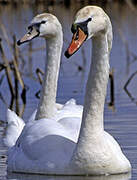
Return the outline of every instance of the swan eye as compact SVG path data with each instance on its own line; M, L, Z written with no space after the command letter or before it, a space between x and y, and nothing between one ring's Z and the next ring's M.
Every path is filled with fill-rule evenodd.
M84 31L82 32L86 32L84 33L88 35L88 31L87 26L88 22L92 20L91 16L90 18L89 18L85 21L79 23L73 24L72 23L71 31L72 33L76 33L78 29L78 27L82 29Z
M88 18L87 22L88 20L88 22L92 20L91 16L90 18Z
M33 30L31 29L33 29L31 25L29 27L28 25L28 30L31 31Z
M47 22L44 20L40 22L42 23L40 24L45 24Z

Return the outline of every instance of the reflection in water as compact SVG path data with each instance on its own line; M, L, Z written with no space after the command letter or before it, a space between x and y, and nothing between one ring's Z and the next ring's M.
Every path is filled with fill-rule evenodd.
M15 174L11 173L13 174L8 174L7 178L10 179L16 178L16 180L129 180L131 178L131 174L123 174L117 175L101 176L53 176L37 175L33 175L21 174L17 174L13 173Z

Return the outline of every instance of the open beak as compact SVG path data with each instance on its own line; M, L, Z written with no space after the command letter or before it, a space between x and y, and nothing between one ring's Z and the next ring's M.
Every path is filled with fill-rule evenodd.
M87 33L86 35L80 27L79 27L77 31L73 34L72 40L68 48L65 53L65 56L68 58L76 52L80 47L86 39L87 37Z
M20 45L33 39L34 39L34 38L39 36L39 32L34 28L30 29L30 31L24 35L21 39L17 41L17 44Z

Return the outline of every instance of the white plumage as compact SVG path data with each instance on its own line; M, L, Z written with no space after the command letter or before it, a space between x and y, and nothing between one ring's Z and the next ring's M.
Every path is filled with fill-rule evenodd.
M94 6L87 6L79 11L76 15L73 28L74 38L72 42L74 46L70 46L68 50L67 55L72 52L74 47L76 51L80 47L79 38L83 41L92 37L93 41L92 60L91 67L87 83L84 108L81 129L79 134L80 123L80 118L64 118L58 121L56 121L51 118L46 118L33 122L27 123L16 143L9 151L8 158L8 170L14 172L37 173L45 174L72 175L102 175L126 173L132 170L130 163L122 152L120 147L114 138L106 132L104 130L103 119L104 105L109 74L109 53L111 49L112 41L112 32L111 23L108 17L101 8ZM57 34L57 29L53 27L49 42L53 40L51 37L55 36L55 29ZM72 130L73 122L76 127L75 131ZM56 23L52 21L52 28ZM48 28L50 25L47 21Z

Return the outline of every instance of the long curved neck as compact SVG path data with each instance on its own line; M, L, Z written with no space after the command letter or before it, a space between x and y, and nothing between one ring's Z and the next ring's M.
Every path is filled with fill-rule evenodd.
M54 116L56 109L55 102L56 104L56 97L57 87L58 77L60 65L61 52L63 43L63 37L62 32L61 30L57 37L46 39L47 51L47 63L45 67L45 72L43 81L41 94L40 98L40 102L38 108L36 116L36 119L47 118L51 118Z
M89 133L97 132L104 129L103 126L103 119L104 107L106 92L108 79L109 77L109 56L108 45L107 36L104 34L99 35L101 36L95 37L93 38L92 49L92 61L90 71L88 77L87 85L86 89L85 100L83 116L82 122L84 127L82 131L86 135L87 131ZM84 132L85 128L87 130Z
M93 38L92 61L90 70L87 83L85 98L84 110L83 113L82 122L78 143L73 156L73 162L79 161L81 159L85 159L90 158L86 155L89 153L89 150L92 145L98 138L96 138L104 130L103 123L103 119L104 105L106 93L108 79L109 77L109 54L107 36L106 34Z

